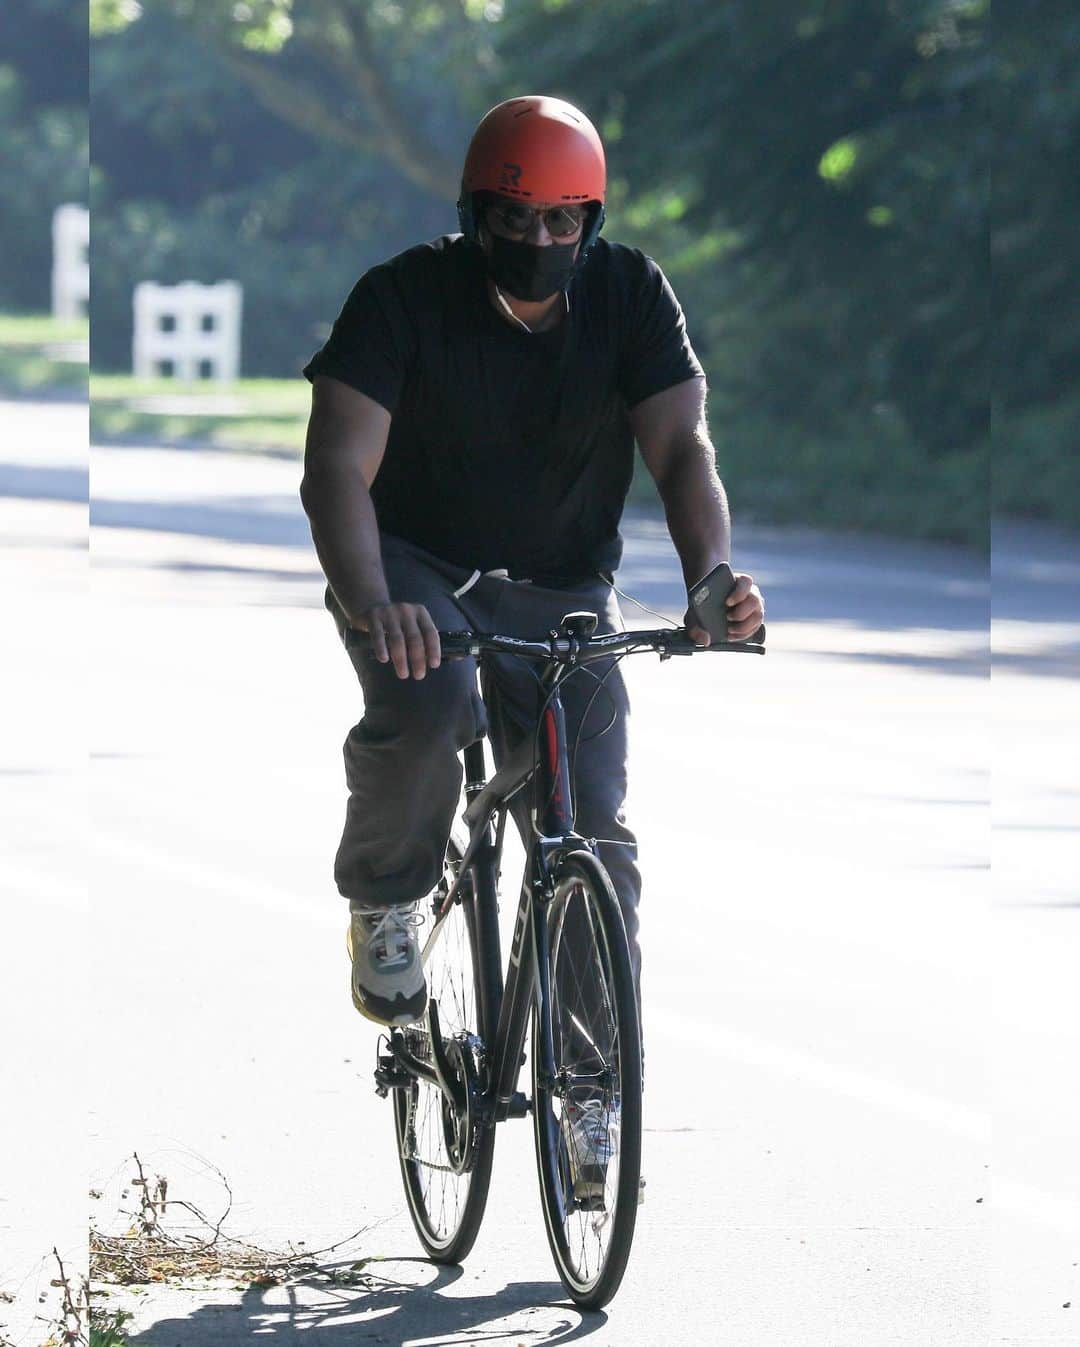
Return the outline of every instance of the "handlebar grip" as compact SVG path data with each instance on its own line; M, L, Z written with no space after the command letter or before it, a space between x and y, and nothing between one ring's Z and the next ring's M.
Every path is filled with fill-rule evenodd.
M752 635L740 641L718 641L703 649L707 651L728 651L749 650L755 653L764 653L766 630L765 624L762 624Z
M440 632L442 653L447 656L470 654L470 645L476 639L472 633L465 631ZM345 627L342 639L347 650L353 650L370 652L372 646L371 635L366 631L351 627Z
M444 656L461 656L470 654L472 646L476 639L473 633L465 631L457 631L453 632L440 632L441 649Z

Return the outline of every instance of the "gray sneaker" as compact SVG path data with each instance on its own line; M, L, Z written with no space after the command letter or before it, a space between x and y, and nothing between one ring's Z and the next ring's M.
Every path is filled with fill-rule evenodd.
M594 1099L583 1102L567 1101L564 1117L564 1128L574 1197L580 1206L593 1210L603 1210L605 1206L605 1192L608 1164L618 1151L619 1133L619 1104Z
M604 1103L598 1099L583 1102L569 1101L565 1113L567 1145L575 1201L585 1210L602 1211L606 1209L607 1170L611 1158L619 1152L620 1111L618 1102ZM638 1181L637 1206L644 1205L646 1181L642 1174Z
M358 1012L374 1022L386 1025L407 1025L421 1018L427 1008L427 990L414 928L422 921L415 902L386 908L371 908L352 901L350 905L350 925L347 935L347 944L352 962L351 987L353 1004Z

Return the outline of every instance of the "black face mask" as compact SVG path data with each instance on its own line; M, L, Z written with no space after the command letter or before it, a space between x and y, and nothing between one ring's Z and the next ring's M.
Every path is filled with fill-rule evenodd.
M491 235L492 247L488 260L489 274L500 289L515 298L526 301L544 300L566 288L575 270L577 241L567 244L532 245L522 240L512 240L500 235Z

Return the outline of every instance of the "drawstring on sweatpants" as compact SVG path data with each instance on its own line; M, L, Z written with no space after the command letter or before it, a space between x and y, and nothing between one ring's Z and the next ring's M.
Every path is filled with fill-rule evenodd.
M506 580L510 579L509 572L504 567L483 572L475 569L468 579L457 589L453 590L453 597L460 598L466 593L484 576ZM529 581L522 581L519 583L532 583Z

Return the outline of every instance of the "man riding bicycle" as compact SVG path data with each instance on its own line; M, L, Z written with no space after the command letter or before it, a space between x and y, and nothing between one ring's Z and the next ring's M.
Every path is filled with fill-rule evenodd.
M536 687L531 671L511 656L484 661L480 696L472 658L442 663L437 630L470 628L535 639L573 610L598 613L600 634L622 627L612 580L623 550L618 528L632 474L635 440L659 491L688 588L730 556L730 519L705 419L705 377L688 339L680 306L658 265L639 251L601 240L606 182L604 152L597 132L582 112L555 98L526 96L500 104L481 119L466 154L459 208L461 231L411 249L368 271L351 291L326 343L303 370L314 386L301 495L328 584L327 603L343 635L349 627L370 633L370 652L350 652L364 695L364 715L345 740L348 812L334 871L339 890L350 902L351 995L358 1012L382 1024L406 1025L424 1015L427 991L413 929L417 902L438 883L461 784L460 750L485 731L500 763L535 717ZM639 883L634 836L624 821L628 702L617 668L594 699L595 681L574 677L563 688L569 736L579 742L574 783L577 832L597 840L623 912L636 973ZM764 604L751 576L739 573L727 604L729 640L744 641L760 628ZM710 641L691 608L685 621L695 643ZM529 825L522 799L518 827Z

